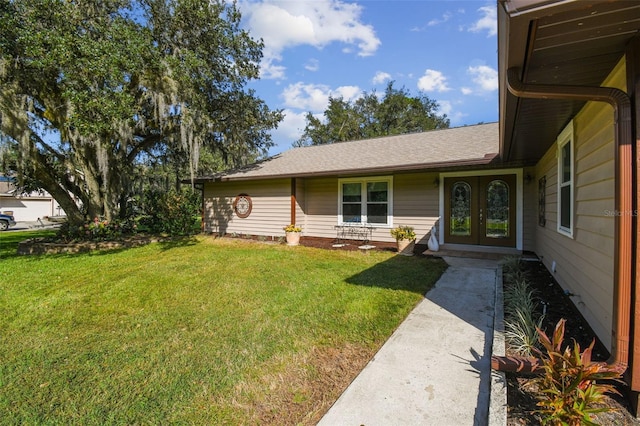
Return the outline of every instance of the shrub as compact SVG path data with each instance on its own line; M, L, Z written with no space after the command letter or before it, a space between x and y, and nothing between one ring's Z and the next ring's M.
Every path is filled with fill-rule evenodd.
M62 224L57 233L57 239L63 241L69 242L74 241L111 241L120 239L125 235L129 235L134 234L137 230L137 225L133 219L117 220L109 221L97 217L81 225L74 225L67 222Z
M140 222L153 233L166 233L170 235L191 235L198 232L197 222L197 218L200 213L200 199L198 193L189 188L179 192L173 190L169 191L151 190L145 192L143 210L145 215Z
M591 355L595 340L581 354L579 345L575 340L573 345L562 349L565 329L565 320L561 319L556 326L551 341L542 330L538 329L539 339L545 351L537 350L542 360L544 373L538 381L542 395L538 404L541 408L537 411L543 415L543 424L568 425L594 424L591 418L592 414L611 410L608 406L593 407L598 403L603 401L605 393L618 393L612 384L595 383L599 380L619 380L622 373L603 363L595 363L591 361Z

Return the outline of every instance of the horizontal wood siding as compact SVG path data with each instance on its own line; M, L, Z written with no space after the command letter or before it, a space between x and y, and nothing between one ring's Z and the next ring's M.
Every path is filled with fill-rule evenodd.
M409 225L414 227L417 235L417 244L427 244L431 230L439 218L439 193L438 174L432 173L418 173L416 174L405 174L394 176L394 226L403 225ZM393 237L388 239L393 242ZM390 236L387 229L387 236Z
M210 232L218 234L229 234L233 233L266 236L285 236L282 228L290 223L291 191L290 179L277 179L246 182L220 182L204 184L204 203L205 211L204 224L205 232ZM253 206L250 216L244 219L236 217L232 206L236 196L242 193L246 193L251 197Z
M338 202L338 178L306 178L304 184L304 191L305 195L304 204L304 227L306 235L328 238L335 238L336 234L335 225L337 224Z
M525 168L523 171L523 177L524 181L523 188L523 245L522 249L526 251L535 251L535 237L538 220L538 179L533 168ZM527 176L531 179L527 182Z
M408 225L415 227L417 235L417 243L426 244L430 230L438 218L438 188L436 182L437 174L430 173L397 174L393 178L393 226ZM312 179L306 178L304 187L305 199L303 211L305 219L304 227L306 234L320 237L335 238L336 234L335 226L338 222L339 184L338 178L322 178ZM374 229L371 239L375 241L394 242L390 234L390 227Z
M552 271L552 262L557 263L554 276L563 288L573 294L572 300L588 321L598 336L607 347L611 347L612 316L613 312L614 228L615 177L614 172L614 132L612 108L606 104L589 102L574 119L575 186L574 205L574 239L557 232L557 145L552 146L536 166L535 173L536 178L546 176L546 227L537 226L535 239L536 251L548 269ZM620 64L605 85L624 88L624 65Z
M306 217L305 212L303 208L305 204L306 197L305 186L304 188L305 183L304 179L300 178L296 178L296 203L295 207L296 211L296 224L304 228L306 222ZM303 230L304 235L304 229Z

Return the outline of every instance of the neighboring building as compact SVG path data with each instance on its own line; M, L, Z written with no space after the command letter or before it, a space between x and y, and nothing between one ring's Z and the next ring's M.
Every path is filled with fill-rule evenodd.
M22 194L16 195L16 191L12 179L4 176L0 176L0 212L12 212L16 221L35 221L39 218L64 215L64 212L50 194L46 192L33 192L29 194Z
M635 306L640 297L640 225L637 220L640 197L637 141L640 129L640 2L602 1L498 0L498 47L500 90L500 124L487 124L337 144L294 149L244 169L198 179L204 184L205 230L216 233L237 233L270 236L283 234L282 227L291 222L303 227L303 235L333 238L343 225L367 228L371 241L390 241L389 229L400 224L415 226L420 244L425 243L434 224L441 247L512 252L534 251L564 288L574 295L572 300L613 355L609 361L627 369L625 380L629 383L636 414L640 389L640 305Z

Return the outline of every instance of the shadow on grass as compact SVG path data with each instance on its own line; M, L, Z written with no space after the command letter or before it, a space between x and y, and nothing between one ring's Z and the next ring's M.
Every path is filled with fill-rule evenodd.
M170 239L158 242L158 243L163 251L167 251L176 248L192 246L197 245L199 242L196 235L190 236L174 237Z
M428 256L407 256L397 255L383 262L378 263L370 268L350 277L345 281L350 284L415 292L423 295L430 290L438 279L447 268L446 263L441 259Z
M197 245L198 241L196 236L168 237L144 236L137 236L128 241L120 242L90 242L78 243L78 245L96 243L102 243L106 244L113 243L122 243L122 246L104 247L93 249L89 247L81 248L78 252L48 253L42 253L22 255L17 253L19 243L29 239L40 239L38 238L50 239L54 243L56 231L24 231L20 232L10 232L0 236L0 259L7 259L17 257L25 258L29 261L35 261L45 258L70 258L80 256L100 256L116 254L153 243L158 243L163 251L167 251L176 248Z

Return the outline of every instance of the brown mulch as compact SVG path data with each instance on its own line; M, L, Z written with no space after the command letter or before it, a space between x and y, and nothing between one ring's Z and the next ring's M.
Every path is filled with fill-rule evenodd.
M598 361L606 361L609 357L609 353L568 296L541 262L537 261L524 261L528 278L541 307L546 305L546 311L543 324L544 331L550 336L561 317L566 319L565 332L565 340L575 339L581 348L587 348L594 338L596 342L593 352L593 360ZM511 373L507 374L508 426L537 425L541 424L541 417L534 412L537 408L537 388L532 377L523 377ZM631 414L629 401L625 397L628 393L628 389L623 385L619 385L618 389L622 396L615 395L607 396L606 405L615 411L593 415L595 423L603 426L634 425L640 425L640 421Z
M300 241L300 245L331 250L348 250L352 251L361 250L363 249L358 248L366 245L370 246L374 246L373 250L391 251L393 252L397 251L397 246L395 242L366 241L348 240L341 241L344 245L337 246L338 242L334 239L329 238L311 237L301 237ZM415 253L419 253L422 251L426 250L426 247L416 245Z

